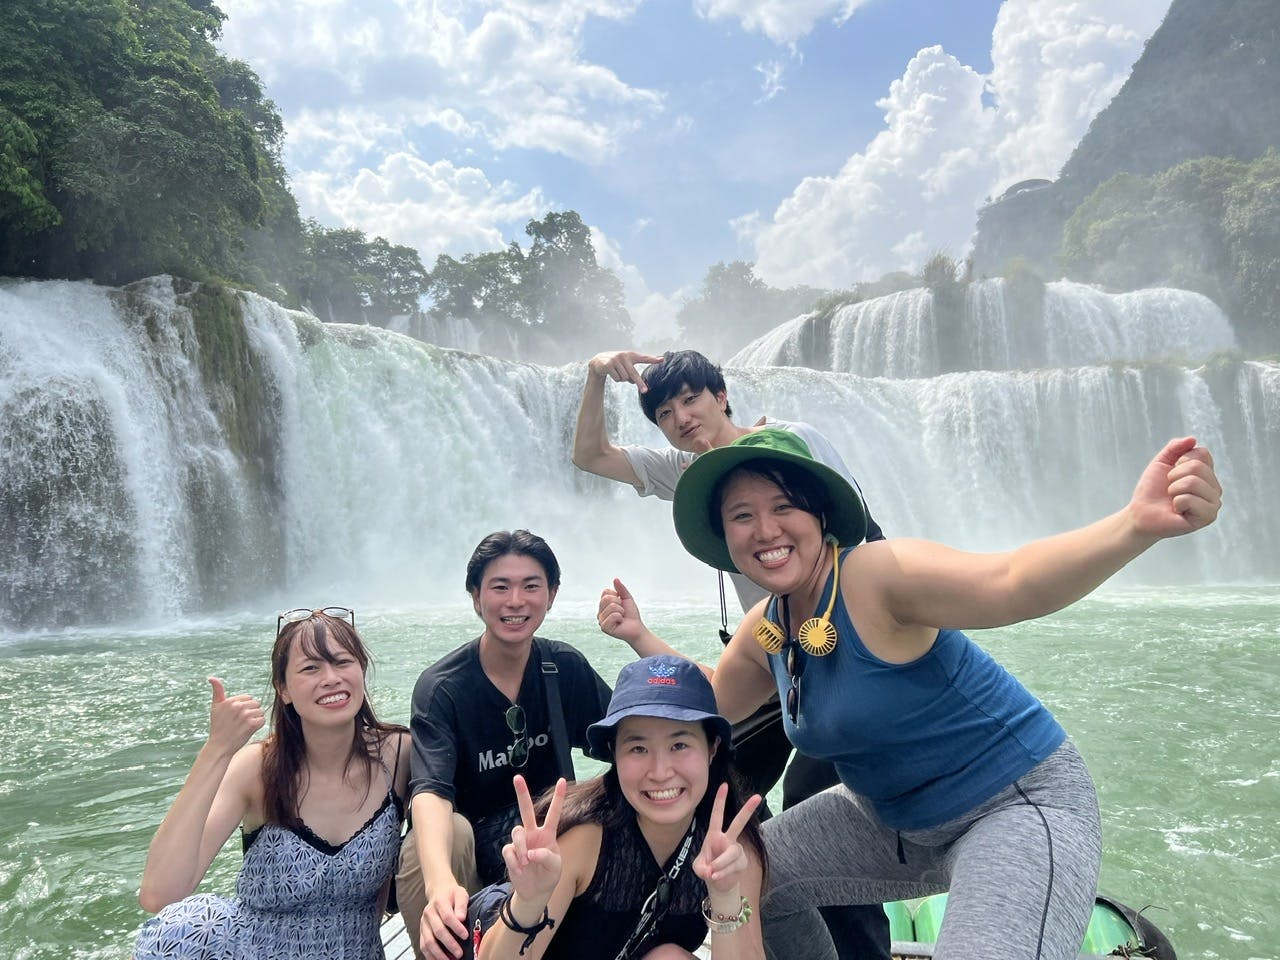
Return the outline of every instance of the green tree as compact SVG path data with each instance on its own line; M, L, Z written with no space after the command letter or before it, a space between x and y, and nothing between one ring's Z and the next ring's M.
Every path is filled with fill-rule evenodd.
M1238 327L1249 345L1269 351L1280 351L1280 153L1274 148L1249 166L1242 176L1225 190L1222 226L1226 247L1229 254L1234 291L1240 303Z
M248 273L243 255L246 237L274 216L279 242L297 220L278 160L282 127L248 67L225 60L213 47L224 15L208 0L9 0L0 39L0 128L4 132L0 213L0 273L91 278L118 283L159 271L242 280Z
M528 306L523 300L524 254L518 243L513 242L506 248L499 251L464 255L460 261L446 254L439 255L428 278L426 291L433 303L428 312L439 319L454 318L469 320L482 330L496 326L519 327L528 323Z
M575 211L549 213L543 220L530 220L525 232L534 239L527 254L514 240L504 250L464 255L460 260L445 254L439 255L425 285L431 302L428 312L438 319L456 318L471 321L478 329L487 350L507 354L515 342L522 358L560 362L630 340L633 327L624 303L623 286L614 273L597 263L589 229Z
M1252 348L1274 350L1280 347L1280 225L1280 158L1274 149L1250 163L1221 157L1191 160L1149 177L1122 174L1104 183L1085 200L1067 222L1059 258L1069 276L1125 291L1162 284L1195 290L1215 300L1232 317L1238 334Z
M7 247L21 236L40 232L57 226L61 221L61 216L45 195L42 181L36 172L39 156L38 144L35 134L25 122L6 109L0 106L0 221L4 222L10 235L5 238Z
M383 326L395 315L416 313L420 308L420 299L428 290L428 276L416 251L406 246L392 244L380 236L370 241L362 230L351 228L326 229L311 219L303 225L306 242L305 267L297 282L298 295L301 302L325 321L365 322Z
M632 326L625 304L623 288L615 274L598 265L589 229L576 211L550 212L543 220L530 220L525 232L534 240L524 261L523 301L528 305L528 322L575 354L591 352L630 339Z
M825 292L804 286L787 289L772 288L755 275L753 264L743 261L717 262L709 268L697 296L684 302L677 315L677 325L685 342L713 357L724 359L777 325L813 309Z

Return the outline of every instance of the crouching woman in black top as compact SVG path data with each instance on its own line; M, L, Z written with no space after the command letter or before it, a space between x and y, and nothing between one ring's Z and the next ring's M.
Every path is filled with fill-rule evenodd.
M607 716L587 730L591 754L612 764L604 775L568 788L562 779L543 806L544 818L539 824L527 786L519 776L514 780L522 817L503 853L514 889L497 922L484 936L479 953L481 960L599 957L671 960L689 958L710 932L713 960L760 960L764 955L759 923L750 918L763 884L765 856L755 812L760 796L741 802L729 776L731 726L718 712L709 682L693 663L664 654L628 664L619 675Z

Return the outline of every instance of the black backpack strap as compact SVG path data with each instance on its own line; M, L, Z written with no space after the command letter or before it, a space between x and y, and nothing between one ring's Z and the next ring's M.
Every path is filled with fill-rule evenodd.
M574 782L576 778L570 751L570 743L565 722L558 681L559 673L557 665L553 660L542 660L541 667L550 718L550 732L557 759L560 775L570 782Z

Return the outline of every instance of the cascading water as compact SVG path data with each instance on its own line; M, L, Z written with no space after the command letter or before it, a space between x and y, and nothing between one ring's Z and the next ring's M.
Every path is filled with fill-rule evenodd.
M1041 296L1024 297L1002 277L968 284L962 309L953 320L939 316L931 290L920 288L843 306L828 318L815 313L789 321L743 348L729 362L729 366L801 366L877 377L918 378L955 370L1002 370L1084 366L1121 361L1168 360L1192 361L1237 348L1228 317L1208 298L1188 291L1158 288L1111 296L1089 286L1064 280L1045 285ZM960 329L946 329L954 321Z
M114 291L81 283L19 283L0 286L0 551L0 619L6 629L151 620L227 609L316 602L405 603L461 598L464 564L474 544L490 530L523 526L545 535L563 560L566 588L586 597L619 575L644 596L714 597L715 578L683 553L672 531L669 506L573 469L569 451L584 367L549 368L446 350L368 326L328 325L250 294L225 295L234 315L211 320L205 289L161 278ZM1145 461L1171 436L1191 431L1212 447L1230 496L1219 523L1212 530L1142 557L1126 575L1146 582L1266 580L1280 576L1280 520L1265 497L1280 469L1280 364L1220 359L1197 368L1166 362L1024 372L991 371L897 380L796 369L734 369L728 374L737 418L749 423L762 414L814 423L844 452L880 522L894 535L922 535L972 549L995 549L1078 524L1122 506ZM642 417L632 389L615 386L609 393L610 432L621 442L661 444L661 434ZM920 295L898 298L909 316L920 307Z

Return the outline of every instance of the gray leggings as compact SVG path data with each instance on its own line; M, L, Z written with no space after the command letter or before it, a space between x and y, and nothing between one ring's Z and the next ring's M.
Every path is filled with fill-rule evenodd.
M816 907L835 904L874 903L950 892L934 957L1003 960L1075 960L1094 902L1101 853L1100 824L1095 787L1076 748L1067 740L1054 753L995 796L952 821L928 829L896 831L880 822L867 802L843 786L832 787L765 822L764 837L769 859L769 884L761 912L767 953L776 960L827 960L837 955Z

